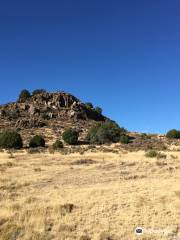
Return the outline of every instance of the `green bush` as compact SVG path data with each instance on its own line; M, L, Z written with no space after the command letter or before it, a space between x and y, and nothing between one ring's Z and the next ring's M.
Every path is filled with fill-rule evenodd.
M56 140L53 144L52 146L54 150L62 149L63 148L63 144L62 141L58 140Z
M31 139L29 145L30 148L43 147L45 147L45 141L43 137L39 135L36 135L32 138Z
M158 152L155 150L150 150L144 155L149 158L154 158L158 156Z
M90 109L93 109L93 104L89 102L88 102L84 104L86 105L86 107Z
M97 106L94 110L99 114L102 114L102 108L98 107Z
M0 147L3 148L7 149L11 148L18 149L22 148L23 144L22 139L20 134L15 131L5 131L0 134Z
M121 136L125 134L125 129L119 127L115 122L111 121L106 121L105 123L99 124L94 125L89 131L87 135L86 140L93 144L93 143L97 144L100 144L111 143L120 141Z
M96 124L90 128L86 137L86 140L90 142L91 143L98 143L98 138L97 134L99 129L101 126L101 124L99 123L97 124Z
M78 143L79 133L74 129L70 128L66 130L65 130L63 134L62 135L63 140L70 145L76 145Z
M127 135L122 135L120 138L120 142L124 144L128 144L130 141L129 136Z
M33 91L32 94L33 96L38 94L45 93L46 93L46 90L42 89L37 89Z
M166 135L167 138L172 139L180 139L180 131L175 129L171 129L173 130L168 131Z
M19 95L19 101L25 101L31 97L31 95L29 91L25 89L24 90L23 89Z

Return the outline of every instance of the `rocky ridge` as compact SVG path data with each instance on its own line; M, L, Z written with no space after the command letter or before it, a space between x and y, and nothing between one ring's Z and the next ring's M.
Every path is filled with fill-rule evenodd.
M57 92L53 93L43 92L44 93L37 94L25 100L24 99L20 99L16 102L11 103L0 106L0 129L11 128L18 129L22 131L28 132L32 135L35 130L39 130L44 128L48 128L56 133L61 129L68 127L76 127L82 132L86 131L94 122L99 121L104 121L107 119L104 116L80 101L79 99L68 93L64 92Z

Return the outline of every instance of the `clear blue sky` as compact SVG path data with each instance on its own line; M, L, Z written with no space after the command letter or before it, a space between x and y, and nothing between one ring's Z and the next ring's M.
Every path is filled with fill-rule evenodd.
M41 0L21 1L7 0L0 3L0 80L1 84L0 103L4 103L15 100L20 90L26 88L30 90L38 88L44 88L51 91L62 90L70 92L84 101L91 102L102 107L106 115L115 120L121 125L130 130L145 132L164 132L171 128L180 128L180 0L62 0L52 1Z

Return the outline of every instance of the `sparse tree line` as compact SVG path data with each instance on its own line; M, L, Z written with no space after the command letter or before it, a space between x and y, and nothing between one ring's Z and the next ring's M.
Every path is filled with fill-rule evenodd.
M124 144L128 144L130 142L130 138L127 133L127 131L123 128L119 127L115 122L108 120L106 122L102 123L98 123L91 127L88 132L84 140L86 144L104 144L115 143L120 142ZM22 137L18 131L4 130L6 131L1 132L0 135L0 148L9 149L13 148L14 149L19 149L23 148L23 141ZM52 147L55 151L64 147L64 143L70 145L78 145L79 143L79 132L74 128L68 128L63 132L62 136L53 143ZM44 137L40 135L35 135L30 139L29 144L29 148L45 147L46 143ZM167 138L172 139L180 139L180 131L173 129L169 131L168 131L166 135Z
M24 101L28 99L32 96L34 96L38 94L45 93L46 93L46 90L44 89L37 89L32 92L32 94L26 89L24 89L20 92L18 100L22 100L20 101L24 100Z
M122 142L120 143L128 144L130 139L128 135L127 136L127 132L124 128L120 128L115 122L108 120L106 122L102 123L98 123L91 127L87 134L87 135L83 141L87 144L100 144L113 143ZM11 149L11 148L16 149L21 149L23 146L23 141L22 137L18 131L19 130L15 131L6 130L0 133L0 148ZM54 142L52 146L54 150L55 150L63 148L64 144L64 143L70 145L78 145L79 143L79 132L74 128L69 128L65 130L60 138ZM29 147L30 148L45 147L46 143L45 144L45 139L43 136L39 135L34 135L30 140L28 145Z

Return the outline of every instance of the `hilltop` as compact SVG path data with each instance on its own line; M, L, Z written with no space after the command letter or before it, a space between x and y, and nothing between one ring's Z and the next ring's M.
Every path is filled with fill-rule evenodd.
M17 101L0 106L0 130L7 129L18 129L26 139L32 135L38 132L44 135L48 131L48 137L57 137L65 129L69 127L76 128L82 135L86 133L89 128L96 122L103 122L108 119L102 115L100 108L94 108L91 103L84 103L74 96L68 93L64 92L56 92L52 93L41 90L36 90L34 94L28 95L24 89L21 93Z

